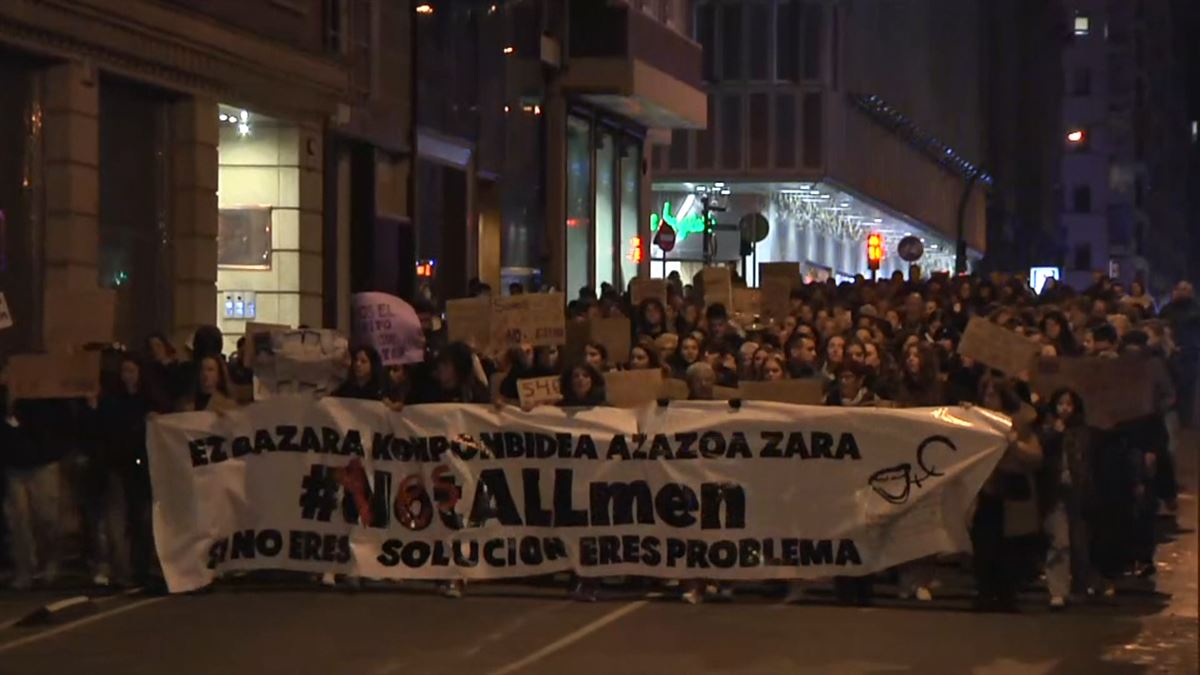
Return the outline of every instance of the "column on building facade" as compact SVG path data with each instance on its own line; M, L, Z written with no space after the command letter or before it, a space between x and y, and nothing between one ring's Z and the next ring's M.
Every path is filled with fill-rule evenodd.
M323 130L319 124L304 122L299 125L298 161L300 172L298 202L299 218L299 258L300 324L321 328L323 322L323 266L322 261L323 233Z
M218 232L217 188L218 184L218 113L216 100L193 98L181 101L172 105L171 231L174 255L174 324L171 335L191 334L199 325L216 325L216 287L218 260L217 236Z
M43 73L44 93L43 117L45 198L44 285L47 296L62 290L85 290L95 288L98 282L99 152L98 110L98 79L94 69L76 61L47 68Z

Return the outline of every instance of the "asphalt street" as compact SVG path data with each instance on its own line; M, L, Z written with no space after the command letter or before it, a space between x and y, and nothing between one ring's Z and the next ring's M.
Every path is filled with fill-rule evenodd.
M1046 610L1044 590L1030 588L1023 596L1019 615L970 613L970 589L961 573L949 567L934 602L920 605L893 599L885 586L874 608L842 608L820 587L801 605L785 605L755 587L740 588L735 602L687 606L670 589L610 589L597 604L571 602L558 585L473 585L461 601L442 599L429 584L374 585L354 594L307 584L229 583L202 594L162 597L130 593L97 598L87 614L50 625L20 626L12 623L47 602L78 592L0 593L0 675L83 673L102 675L246 673L381 675L455 673L507 674L722 673L751 674L1000 673L1073 674L1197 673L1196 446L1193 441L1180 465L1187 492L1180 501L1179 534L1160 548L1157 581L1126 580L1112 606L1074 606L1059 614Z

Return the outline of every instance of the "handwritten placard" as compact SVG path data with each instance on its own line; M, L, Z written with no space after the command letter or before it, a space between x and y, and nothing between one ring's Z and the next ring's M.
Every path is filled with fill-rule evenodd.
M687 400L690 396L690 392L686 381L675 378L669 378L663 381L663 385L659 397L671 400Z
M661 370L657 369L614 371L605 374L605 382L608 404L614 407L634 408L657 400L662 390L663 375Z
M564 307L564 297L562 293L538 293L494 298L492 310L492 326L493 348L504 349L526 343L536 346L563 345L566 341L566 327Z
M1036 342L980 317L974 317L970 321L958 349L959 354L1012 376L1031 371L1042 347Z
M425 341L419 318L412 306L400 298L382 292L365 292L352 295L353 321L353 334L356 344L370 345L378 352L384 365L390 366L423 362Z
M631 302L634 307L639 306L644 300L651 299L656 299L666 305L668 296L667 283L665 279L653 279L641 277L637 277L632 280L630 284L630 290Z
M4 293L0 291L0 330L6 329L11 327L14 325L14 321L6 300Z
M705 267L697 276L702 293L705 305L722 304L728 311L733 312L732 278L729 269L725 267Z
M760 290L755 288L744 288L738 287L732 289L733 313L742 314L752 317L762 314L762 294Z
M779 276L763 278L760 285L762 310L766 316L779 321L789 315L791 310L790 296L793 289L790 280Z
M629 319L621 317L571 321L567 326L568 334L566 352L569 359L574 361L583 360L586 344L594 342L605 346L611 363L622 363L628 358L631 348L631 324Z
M92 343L112 343L114 334L116 293L109 289L79 290L47 290L45 296L43 324L44 343L48 352L68 351Z
M800 268L800 262L764 262L759 264L759 277L760 287L764 287L764 282L769 279L779 279L787 282L788 292L800 287L801 283Z
M560 402L563 398L560 388L560 378L555 376L518 379L518 393L520 405L524 408L540 405L551 405Z
M801 378L773 381L746 381L739 384L742 399L754 401L763 401L807 405L821 405L824 401L824 390L826 382L823 378Z
M99 393L101 352L97 351L80 351L69 354L21 354L12 356L8 362L10 397L14 399L80 398Z
M478 350L486 352L490 350L492 337L492 305L489 297L476 297L463 299L449 300L446 304L446 318L448 339L453 342L463 342Z
M1075 357L1040 358L1033 376L1034 389L1043 401L1047 401L1059 389L1071 389L1082 397L1086 421L1095 428L1108 429L1119 423L1148 416L1155 412L1152 372L1155 366L1160 367L1162 363L1134 356L1117 358Z

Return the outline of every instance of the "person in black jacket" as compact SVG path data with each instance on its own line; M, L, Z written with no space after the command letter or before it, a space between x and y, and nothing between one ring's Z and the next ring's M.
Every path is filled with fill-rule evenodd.
M0 460L4 463L5 495L3 510L9 533L9 551L14 570L11 587L15 589L29 589L37 575L47 585L52 585L58 576L60 528L59 512L62 487L61 461L71 447L75 431L75 409L72 401L55 399L9 400L6 382L0 395L3 421L0 421Z
M593 367L585 363L581 363L564 371L561 377L560 387L563 397L561 405L565 407L575 407L604 405L606 401L606 389L603 375Z
M151 389L140 361L132 353L121 356L118 384L98 398L90 397L84 421L94 440L94 452L91 460L97 493L95 502L100 512L97 519L98 561L95 580L100 585L107 585L110 580L119 587L134 581L144 583L148 577L153 548L150 512L151 494L146 443L146 423L148 416L164 411L165 407L161 400Z
M347 378L331 395L335 397L368 400L383 400L387 387L387 375L384 369L380 355L374 348L367 346L359 346L352 351L351 369Z

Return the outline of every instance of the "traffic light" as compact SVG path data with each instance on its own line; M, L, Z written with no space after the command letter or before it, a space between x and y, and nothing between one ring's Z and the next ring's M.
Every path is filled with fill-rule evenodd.
M884 242L881 233L869 233L867 240L867 254L868 266L871 271L878 271L882 260L884 256Z

